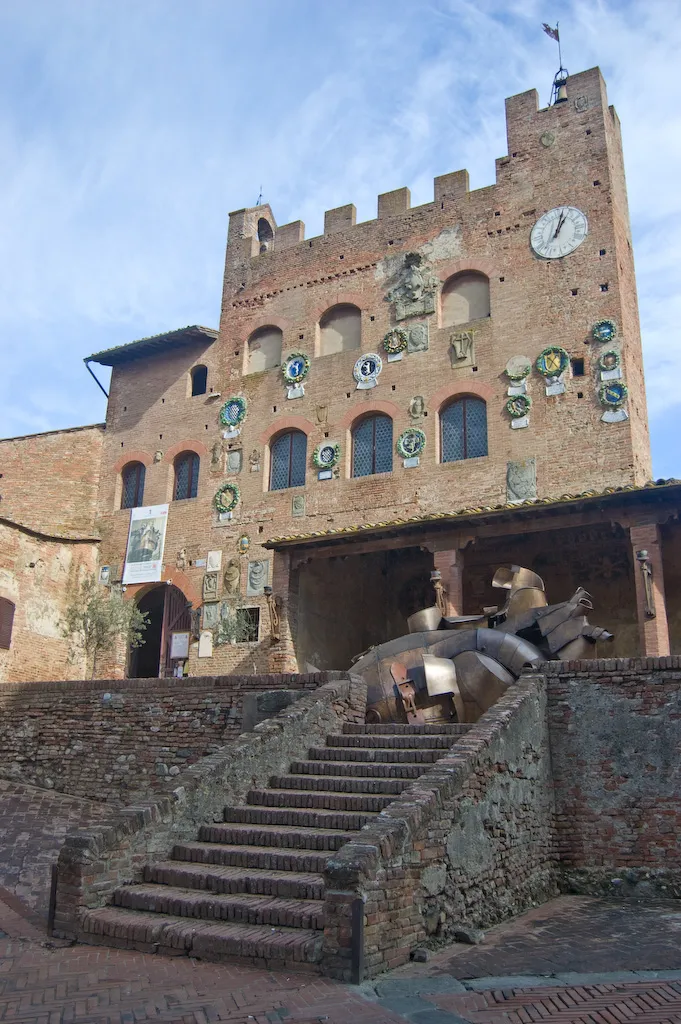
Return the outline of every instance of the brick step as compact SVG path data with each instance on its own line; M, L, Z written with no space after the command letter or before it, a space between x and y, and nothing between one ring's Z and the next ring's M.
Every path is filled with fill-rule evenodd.
M421 764L429 765L445 755L445 750L432 750L428 749L420 750L355 748L351 747L314 747L309 749L308 756L309 760L329 761L372 762Z
M352 777L341 775L292 774L284 776L273 776L270 780L270 787L281 790L303 790L324 791L346 793L385 794L398 795L410 784L411 780L407 779Z
M379 812L395 799L393 795L360 794L355 793L303 791L284 789L262 789L249 791L247 799L248 805L277 808L317 808L330 810L360 812L362 811Z
M145 865L143 872L143 882L186 889L198 889L216 893L245 893L284 898L322 900L324 896L324 881L319 872L283 868L279 869L230 866L201 862L161 861L156 863ZM326 858L319 858L319 870L323 870Z
M354 812L335 810L319 810L292 808L244 806L240 807L226 807L224 811L225 822L233 821L254 824L277 825L298 825L304 827L318 827L357 831L373 820L376 812Z
M274 847L283 854L291 850L337 851L344 844L356 838L357 832L332 829L299 828L283 826L257 826L239 823L220 825L205 825L200 828L198 837L201 842L230 844L238 846Z
M312 760L308 761L294 761L290 768L291 773L321 777L340 777L364 779L400 779L408 782L417 779L428 769L428 765L420 764L408 764L392 762L378 763L343 761L325 761Z
M468 732L472 728L471 724L452 723L411 725L396 723L382 723L380 724L344 724L342 734L349 735L443 735L461 736Z
M237 959L263 963L267 966L291 967L317 963L321 957L323 931L298 928L273 928L268 925L253 925L223 922L213 922L110 907L86 911L82 921L82 928L90 942L148 951L182 953L202 959L217 961Z
M172 861L221 865L239 868L282 871L294 871L318 873L323 871L328 857L332 851L304 851L284 849L274 847L238 846L219 843L192 841L175 845L172 852Z
M437 750L448 750L456 741L457 737L448 734L442 735L429 735L407 733L394 735L340 734L326 736L326 746L332 748L374 748L404 750L410 749Z
M315 929L324 929L324 904L322 900L300 900L258 895L233 895L209 894L192 889L158 885L129 885L116 890L114 894L114 905L126 908L182 917L229 921L250 924Z

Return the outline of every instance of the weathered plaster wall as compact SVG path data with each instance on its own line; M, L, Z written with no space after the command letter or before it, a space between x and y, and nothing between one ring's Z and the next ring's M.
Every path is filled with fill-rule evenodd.
M548 664L546 670L551 754L556 807L555 854L565 885L584 891L649 893L659 886L666 886L665 894L681 894L681 762L678 755L681 742L681 657Z
M339 673L324 673L298 676L244 676L167 679L90 681L0 685L0 777L117 805L155 793L187 767L237 737L244 728L251 728L266 715L276 713L290 698L292 691L313 690ZM245 707L247 722L242 722Z

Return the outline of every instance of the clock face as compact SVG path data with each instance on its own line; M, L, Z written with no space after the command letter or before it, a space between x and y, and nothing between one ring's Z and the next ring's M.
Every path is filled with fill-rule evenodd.
M564 206L550 210L541 217L532 228L530 240L532 248L537 255L547 259L556 259L572 253L586 238L588 231L588 223L585 213L574 207Z

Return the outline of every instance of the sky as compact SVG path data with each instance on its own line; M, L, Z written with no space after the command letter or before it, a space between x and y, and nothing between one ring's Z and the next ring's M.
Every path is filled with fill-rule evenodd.
M681 104L678 99L678 55L681 51L681 4L673 0L248 0L1 0L0 131L0 438L104 420L105 399L85 370L83 358L96 351L192 323L217 327L228 212L255 204L261 188L279 223L305 220L307 238L323 232L323 211L353 201L359 221L375 217L377 194L407 185L414 205L432 200L433 176L467 167L473 189L494 183L495 158L506 154L504 97L535 87L546 105L557 64L556 45L542 32L541 23L559 20L564 63L572 73L600 64L622 124L639 293L655 477L681 476L681 457L675 440L681 411L681 191L677 182L681 160Z

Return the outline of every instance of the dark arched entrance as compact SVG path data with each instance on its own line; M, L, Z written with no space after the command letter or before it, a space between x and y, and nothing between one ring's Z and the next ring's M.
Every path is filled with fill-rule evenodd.
M128 677L133 678L148 678L172 675L169 653L172 632L189 631L191 627L191 603L176 586L165 584L160 584L143 594L137 603L140 611L148 613L149 620L144 636L144 642L142 646L130 652Z

